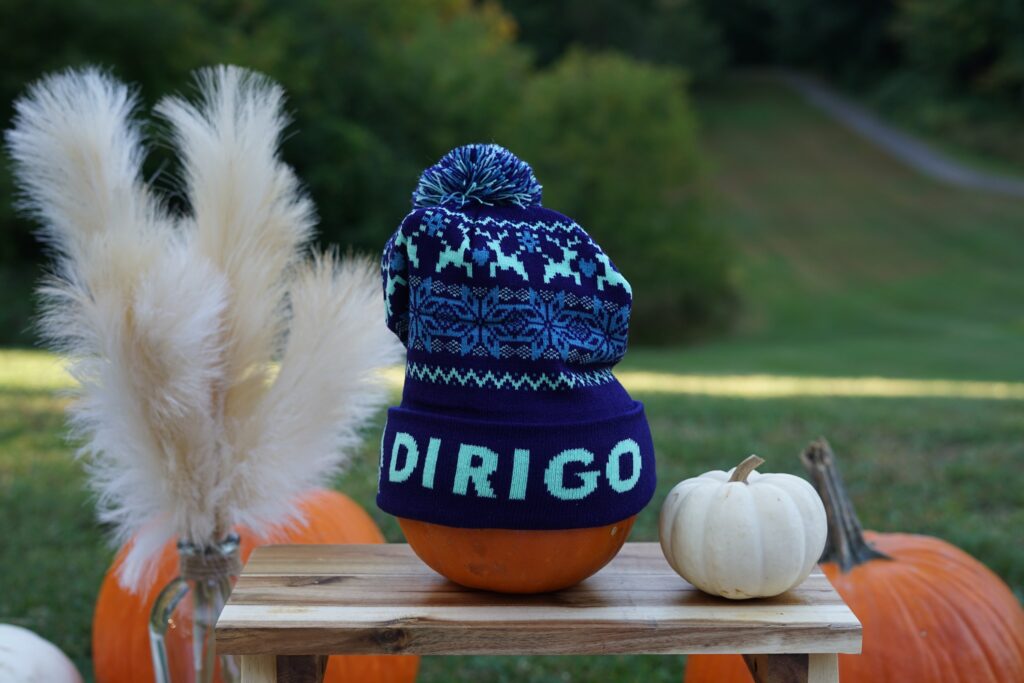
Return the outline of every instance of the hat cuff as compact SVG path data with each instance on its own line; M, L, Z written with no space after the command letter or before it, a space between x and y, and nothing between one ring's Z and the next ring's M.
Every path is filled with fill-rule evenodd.
M389 409L381 447L380 474L377 503L382 510L397 516L454 527L538 530L594 527L612 524L637 514L652 498L656 483L655 458L650 432L641 403L632 400L624 413L602 419L540 424L463 419L444 413L399 407Z

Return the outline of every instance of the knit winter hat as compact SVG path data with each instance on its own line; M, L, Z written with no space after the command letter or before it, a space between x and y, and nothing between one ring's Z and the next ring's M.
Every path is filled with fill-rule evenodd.
M564 529L608 525L638 513L652 497L656 482L654 450L642 405L631 398L610 371L625 353L631 302L631 287L595 242L572 219L541 206L541 187L529 166L499 145L475 144L456 148L423 173L413 195L413 207L383 250L382 268L388 325L408 348L402 404L389 410L381 448L378 506L392 515L456 527L522 529Z

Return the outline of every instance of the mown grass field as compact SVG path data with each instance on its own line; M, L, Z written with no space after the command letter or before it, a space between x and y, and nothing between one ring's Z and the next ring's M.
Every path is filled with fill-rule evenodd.
M712 194L716 199L707 216L715 227L733 236L741 253L737 272L746 311L737 334L728 340L672 353L633 353L632 362L652 368L704 372L757 372L1024 380L1024 276L1024 202L951 189L914 174L769 81L746 79L699 103Z
M911 384L896 397L861 381L859 396L822 396L822 377L873 377L1010 382L1011 393L1023 391L1024 371L1024 204L952 191L914 176L772 85L746 80L702 102L714 225L734 235L740 252L737 274L746 306L740 326L730 339L684 349L634 350L623 367L623 379L647 405L658 451L660 484L654 503L641 515L633 539L655 540L659 501L676 481L707 469L728 467L753 450L767 459L771 469L799 472L796 455L808 440L824 433L834 443L853 498L867 527L934 534L956 543L989 565L1024 598L1024 400L983 398L952 382L937 397L927 384ZM62 428L59 366L45 353L0 353L0 620L34 629L66 649L90 681L89 628L97 586L111 556ZM679 681L683 658L469 658L425 659L420 681ZM376 423L349 471L335 483L374 513L390 540L401 540L396 525L374 508ZM781 390L764 393L753 378L696 384L676 375L752 373L817 378L784 382Z

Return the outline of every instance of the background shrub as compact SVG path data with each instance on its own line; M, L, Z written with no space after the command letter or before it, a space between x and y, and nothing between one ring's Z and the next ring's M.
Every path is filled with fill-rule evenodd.
M633 340L645 342L674 342L727 320L734 303L728 272L729 253L722 238L702 228L699 192L699 164L694 116L686 98L683 75L675 69L647 65L613 54L591 54L574 49L547 71L529 80L516 114L510 121L507 136L510 146L531 162L544 188L544 205L572 216L601 243L634 287Z

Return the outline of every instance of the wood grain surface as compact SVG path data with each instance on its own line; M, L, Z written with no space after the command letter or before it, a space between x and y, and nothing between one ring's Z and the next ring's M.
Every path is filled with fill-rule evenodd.
M735 602L703 594L673 572L656 543L630 543L599 573L575 587L556 593L525 596L505 595L461 588L428 569L405 544L322 546L266 546L254 550L217 624L217 648L227 654L492 654L539 655L543 654L854 653L861 651L861 625L821 573L815 571L801 586L777 598Z

